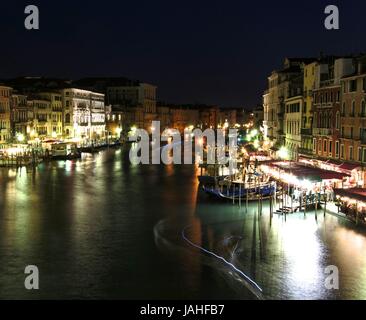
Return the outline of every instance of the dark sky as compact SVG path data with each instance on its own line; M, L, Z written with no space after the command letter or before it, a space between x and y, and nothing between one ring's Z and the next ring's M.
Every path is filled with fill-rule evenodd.
M285 56L318 56L320 52L338 54L366 51L366 25L365 21L366 1L345 0L273 1L223 1L189 1L130 0L70 1L3 0L0 9L0 78L28 75L38 75L74 78L89 76L124 76L156 84L160 100L178 103L205 103L226 106L239 106L250 107L261 102L262 92L266 84L266 77L272 70L280 67ZM40 31L27 31L24 27L24 7L29 4L38 5L40 10ZM340 11L340 31L327 31L323 26L325 16L324 9L327 4L337 4Z

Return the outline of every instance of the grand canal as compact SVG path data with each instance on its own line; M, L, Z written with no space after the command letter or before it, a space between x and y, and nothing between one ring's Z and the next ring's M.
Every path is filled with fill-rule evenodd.
M55 298L188 299L206 298L245 299L253 298L243 281L236 277L229 263L255 282L262 290L263 298L278 299L366 299L366 232L343 219L329 214L319 214L316 222L313 213L288 215L286 219L275 215L271 221L266 203L261 215L255 202L248 209L227 203L214 202L199 190L197 182L197 169L190 165L132 165L128 158L128 150L112 149L92 155L84 155L80 160L43 163L34 169L0 169L0 298L50 299ZM31 264L38 266L40 273L40 290L30 292L24 288L24 267ZM330 264L339 268L339 290L326 290L324 283L325 275L324 270ZM213 252L211 256L198 248ZM222 263L218 257L224 257L227 263Z

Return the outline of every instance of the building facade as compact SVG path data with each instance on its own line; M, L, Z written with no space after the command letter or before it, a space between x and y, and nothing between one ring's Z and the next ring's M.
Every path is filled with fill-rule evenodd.
M106 131L104 94L93 92L88 90L84 90L76 88L67 88L61 90L62 101L64 113L63 118L63 136L67 138L77 139L91 142L105 138Z
M284 130L285 120L284 122L286 100L290 97L296 96L302 94L303 90L303 70L305 65L315 60L312 58L286 58L284 62L283 69L278 71L273 71L271 75L268 78L268 87L263 96L263 101L264 119L263 123L264 129L264 135L275 144L278 146L285 144L285 139L286 135Z
M364 56L356 60L355 65L355 71L351 74L345 76L341 78L342 101L341 110L340 159L347 161L362 163L366 163L366 57Z
M296 96L287 98L285 102L284 131L285 129L285 145L289 151L291 159L296 159L298 155L299 149L302 143L301 130L301 124L303 112L304 104L302 95L298 95Z
M0 144L5 144L11 141L12 137L11 114L11 102L12 88L5 86L0 86Z

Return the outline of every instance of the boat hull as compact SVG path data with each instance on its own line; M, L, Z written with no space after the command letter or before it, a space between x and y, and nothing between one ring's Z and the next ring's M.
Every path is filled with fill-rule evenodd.
M217 188L211 188L203 185L203 190L209 195L214 197L218 199L228 200L237 199L242 199L246 200L248 196L248 200L257 200L260 198L268 198L273 195L275 191L275 187L272 185L266 185L259 188L242 188L241 190L235 189L237 190L227 189L222 191Z

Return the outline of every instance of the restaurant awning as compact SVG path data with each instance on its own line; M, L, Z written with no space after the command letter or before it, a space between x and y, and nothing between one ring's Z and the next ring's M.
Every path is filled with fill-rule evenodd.
M349 189L334 189L335 194L340 196L345 197L359 201L366 202L366 190L362 188L351 188Z
M361 167L359 164L353 163L345 163L345 162L328 159L328 160L324 162L327 164L335 165L334 166L340 169L351 171L358 168L362 168Z
M317 182L324 180L341 180L345 177L350 176L345 173L327 170L315 167L303 165L297 162L292 163L288 162L277 162L272 164L273 166L277 167L282 170L295 176L299 179L307 180Z

